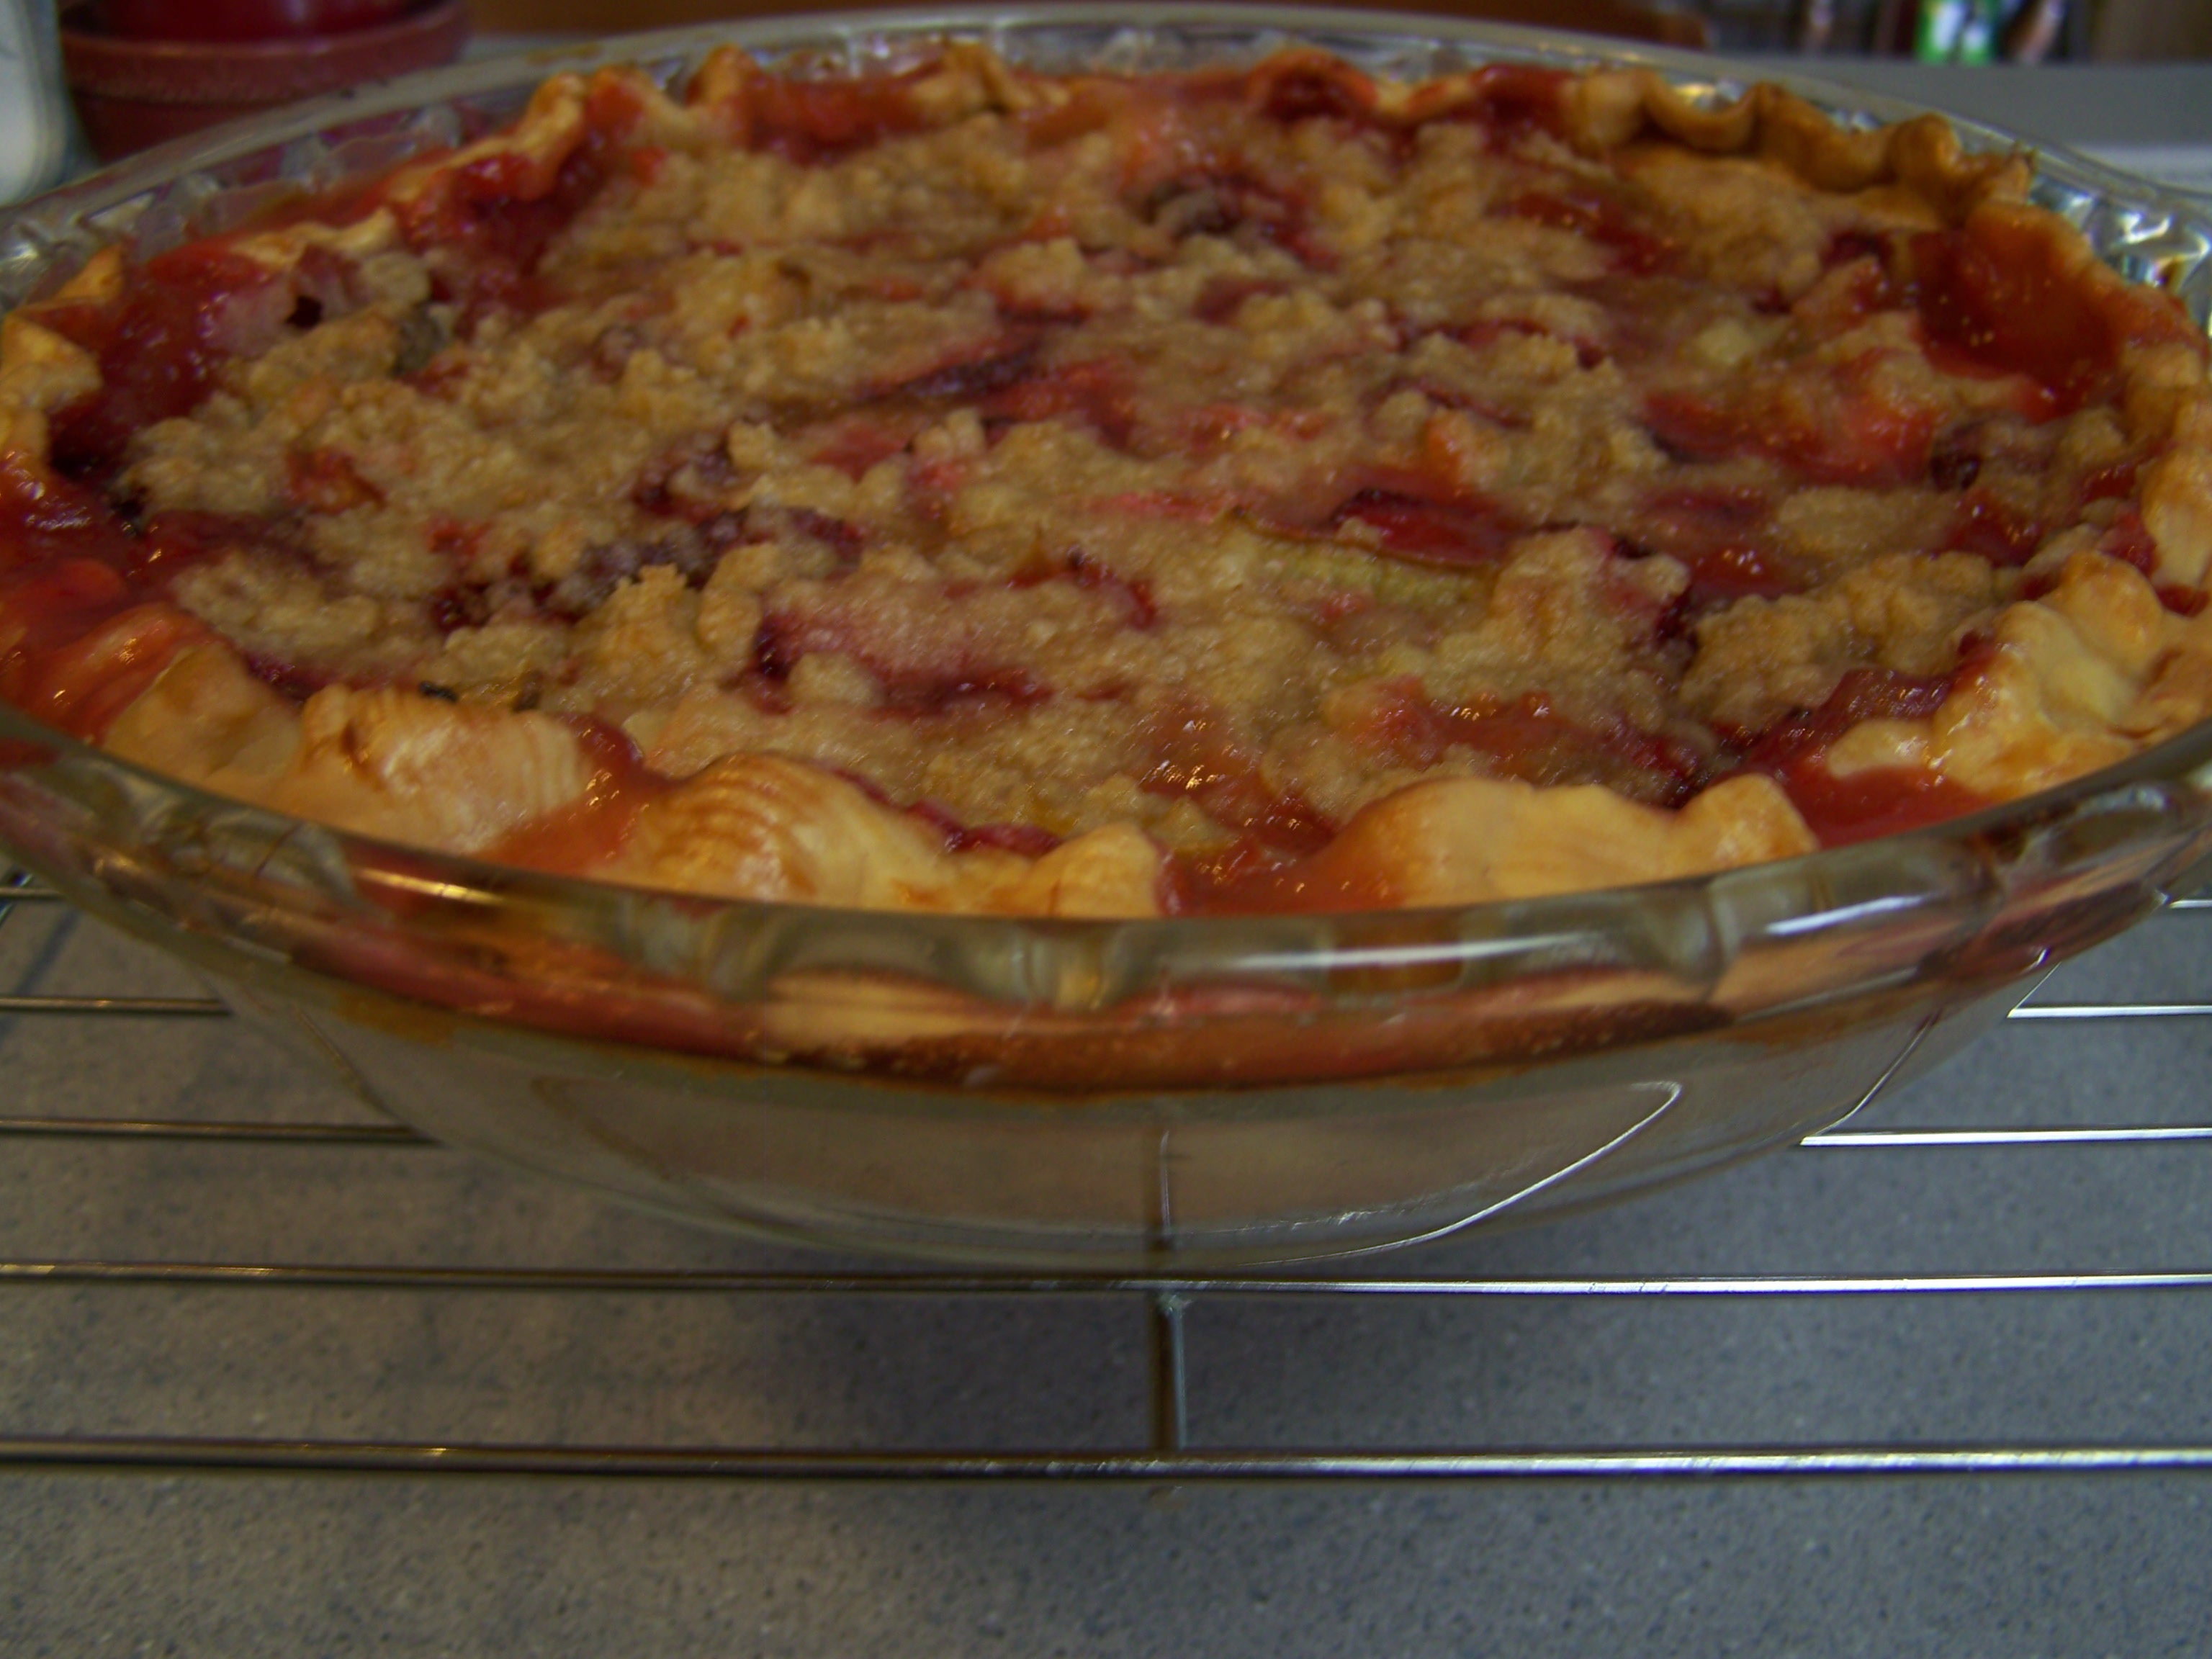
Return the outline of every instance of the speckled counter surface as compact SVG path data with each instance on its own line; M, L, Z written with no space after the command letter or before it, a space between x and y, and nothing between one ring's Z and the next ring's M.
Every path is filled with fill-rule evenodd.
M0 1484L0 1652L30 1654L2199 1654L2212 1650L2212 1473L2045 1475L1078 1486L15 1472ZM0 1281L0 1431L520 1443L1112 1449L1146 1443L1143 1308L1131 1299L871 1297L81 1285ZM2212 1445L2212 1289L1795 1297L1202 1298L1188 1315L1193 1443L1203 1448ZM1370 1263L1376 1273L1566 1281L1726 1275L2092 1274L2212 1267L2212 1142L1799 1149L1615 1211ZM17 1134L0 1138L0 1256L9 1260L699 1268L824 1265L641 1220L544 1182L425 1146L248 1146ZM1853 1128L2184 1125L2205 1122L2206 1021L2185 1018L2013 1023ZM361 1109L216 1019L94 1021L39 1015L0 1031L11 1112L139 1119L352 1122ZM0 931L0 984L40 992L192 993L182 976L53 907L21 908ZM2166 916L2047 983L2045 1002L2198 1001L2212 988L2212 912Z
M1157 1486L32 1471L0 1473L0 1656L24 1655L1428 1655L2179 1656L2212 1652L2212 1472L1571 1479ZM410 1145L237 1142L0 1133L0 1437L70 1434L515 1443L1109 1449L1144 1444L1148 1431L1144 1305L1135 1298L887 1297L74 1282L23 1272L35 1263L100 1261L749 1270L823 1267L822 1260L684 1231L449 1152ZM1262 1448L2212 1447L2212 1287L2087 1288L1811 1296L1202 1297L1188 1316L1193 1444ZM1801 1148L1619 1209L1367 1264L1370 1273L1578 1283L1723 1275L2091 1275L2212 1271L2212 1137ZM349 1123L365 1109L219 1018L0 1017L0 1117ZM2212 1125L2212 1018L2014 1021L1852 1128L2048 1129ZM1942 78L1927 95L2079 142L2212 141L2212 71L2096 72L2096 98L2059 73ZM181 973L51 906L24 906L0 927L0 994L198 995ZM2212 911L2166 915L2046 983L2044 1004L2212 1002Z

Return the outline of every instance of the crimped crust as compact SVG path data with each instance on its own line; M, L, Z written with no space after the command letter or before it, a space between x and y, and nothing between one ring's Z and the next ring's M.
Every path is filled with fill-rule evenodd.
M1958 230L2007 251L2112 337L2126 447L2144 457L2132 499L2154 556L2131 564L2087 534L2054 537L2026 562L2019 586L1991 611L1939 706L1859 719L1824 751L1833 778L1908 772L1974 802L2015 799L2124 757L2212 714L2212 614L2168 601L2202 588L2212 556L2212 406L2201 342L2137 320L2153 301L2104 265L2075 228L2027 201L2027 158L1971 152L1933 115L1875 130L1844 130L1787 90L1762 84L1733 104L1699 104L1644 70L1583 76L1559 94L1565 136L1576 151L1630 167L1670 166L1669 157L1738 157L1784 170L1813 191L1878 198L1898 221ZM592 744L557 714L332 684L297 702L271 687L236 645L175 607L149 602L117 615L70 659L78 679L133 686L96 734L114 752L227 794L391 839L467 853L500 852L604 793L607 773ZM821 763L742 750L717 757L647 801L603 872L682 890L846 906L1104 916L1155 915L1172 896L1161 844L1134 821L1097 823L1048 849L958 842ZM1393 789L1358 807L1306 866L1311 882L1360 905L1453 904L1660 879L1810 852L1820 842L1775 775L1742 769L1670 805L1641 802L1602 785L1445 775ZM595 108L625 106L628 144L689 154L753 144L781 85L740 53L725 50L702 68L681 105L629 70L549 80L513 129L392 175L370 210L337 226L305 222L228 239L228 252L285 276L331 255L376 283L380 260L426 242L416 228L463 210L487 178L512 202L544 198L595 137ZM55 295L0 323L0 468L26 500L53 487L52 421L100 388L99 361L59 326L70 308L114 301L129 281L123 254L108 249ZM1417 85L1378 85L1318 53L1291 52L1252 71L1250 96L1407 131L1522 93L1482 70ZM1041 119L1083 96L1079 85L1020 73L975 47L954 46L902 92L916 128L935 130L988 112ZM81 692L59 683L29 710L66 723Z

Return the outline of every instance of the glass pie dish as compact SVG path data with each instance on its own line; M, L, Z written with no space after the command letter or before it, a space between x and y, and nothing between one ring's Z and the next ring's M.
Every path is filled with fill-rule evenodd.
M236 1010L334 1066L380 1106L430 1133L679 1215L843 1247L1035 1264L1214 1267L1371 1249L1612 1197L1802 1136L1954 1050L2056 961L2110 936L2190 884L2212 847L2212 726L2058 789L1929 828L1781 862L1659 884L1449 909L1111 921L843 910L642 890L404 848L196 792L0 708L0 842L81 904L194 963ZM1042 69L1176 70L1310 43L1377 74L1415 79L1480 62L1648 64L1694 94L1729 94L1727 65L1498 28L1370 14L1096 7L786 20L649 36L447 70L258 120L149 156L29 205L0 232L0 304L44 294L101 246L122 240L149 252L237 224L302 191L331 191L504 123L551 71L630 62L672 82L726 42L792 67L895 67L958 37ZM2117 173L2046 157L2037 193L2127 276L2166 284L2201 324L2212 308L2212 223ZM1848 123L1912 113L1881 100L1787 82ZM2008 135L1960 122L1970 146L2009 148Z

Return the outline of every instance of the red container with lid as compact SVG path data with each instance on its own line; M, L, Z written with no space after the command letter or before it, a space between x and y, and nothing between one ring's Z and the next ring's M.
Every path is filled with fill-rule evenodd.
M394 23L410 9L409 0L101 0L94 14L103 32L129 40L212 42L240 42L339 33Z
M277 106L450 62L459 56L470 30L463 0L100 0L63 10L61 43L64 70L87 137L100 158L110 160L191 131Z

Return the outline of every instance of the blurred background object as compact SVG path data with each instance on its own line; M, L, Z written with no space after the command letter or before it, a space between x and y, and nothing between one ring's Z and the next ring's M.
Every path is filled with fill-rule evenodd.
M2063 0L1888 0L1878 14L1877 31L1887 35L1876 47L1928 62L1977 64L2001 61L2041 61L2057 43L2066 7Z
M2127 60L2161 60L2212 57L2212 0L2104 0L2097 8L2090 44L2091 54L2100 58Z
M1930 63L1973 64L2103 60L2160 60L2212 57L2212 0L1699 0L1698 9L1712 22L1715 45L1723 50L1816 52L1911 58Z
M90 11L99 27L110 34L137 39L235 42L341 33L396 21L410 9L410 0L96 0Z
M60 41L63 63L87 138L98 156L107 161L175 137L266 108L444 64L458 57L469 35L469 15L462 0L98 0L62 9Z
M62 91L53 7L49 0L0 0L0 204L18 199L50 184L61 170L69 146L68 106Z

